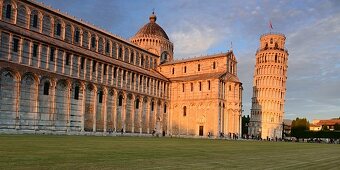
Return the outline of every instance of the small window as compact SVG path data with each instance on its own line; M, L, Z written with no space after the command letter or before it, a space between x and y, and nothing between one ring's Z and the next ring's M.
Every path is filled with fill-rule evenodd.
M124 70L123 73L123 80L127 79L126 78L126 70Z
M213 69L217 68L216 67L216 62L213 62Z
M231 91L232 87L231 89L231 85L229 85L229 91Z
M123 97L121 96L119 96L118 106L122 106L123 101Z
M95 37L92 37L91 40L91 47L94 48L95 48L96 44L95 40L96 42Z
M139 109L139 99L136 99L136 101L135 108L138 109Z
M152 102L151 105L151 111L154 111L154 102Z
M185 105L183 108L183 116L185 117L187 114L187 109Z
M38 15L34 14L33 17L33 25L31 25L35 28L37 28L38 22Z
M186 73L186 66L184 66L184 73Z
M200 64L198 64L198 71L200 71Z
M51 47L50 50L50 61L54 61L55 49L56 48Z
M79 41L79 36L80 34L78 30L76 30L75 33L75 42L78 43Z
M122 58L122 48L119 48L118 54L118 58ZM142 66L143 64L143 59L141 64Z
M85 62L85 58L83 57L81 57L81 69L84 69Z
M79 99L79 93L80 89L78 85L77 87L76 85L74 95L74 99L77 100Z
M110 51L110 43L108 42L106 42L106 53L109 53Z
M273 44L273 38L270 39L270 44Z
M199 91L203 90L202 89L202 84L203 83L199 82Z
M116 78L117 70L116 66L114 69L114 78Z
M182 87L182 92L186 91L185 90L185 84L183 82Z
M70 63L70 54L68 53L66 54L65 65L69 65Z
M164 104L164 113L168 112L167 111L167 106L168 105Z
M172 68L172 74L176 73L175 72L175 68Z
M134 53L132 51L130 58L130 63L133 63L134 61Z
M92 72L96 72L96 63L98 62L94 61L93 60Z
M191 91L193 91L193 83L191 83Z
M208 82L208 90L210 90L210 79Z
M11 19L12 7L9 3L6 7L6 18Z
M32 55L33 57L37 57L38 53L38 44L34 44L33 46L33 50Z
M19 39L17 38L13 38L13 52L18 52L19 46Z
M57 23L57 26L56 35L59 36L61 35L61 24L59 23Z
M44 83L44 84L43 91L44 89L43 94L45 95L49 95L49 91L50 83L48 81Z
M100 91L99 94L99 103L102 103L103 99L103 91Z
M104 67L103 74L106 75L107 69L107 64L105 64Z
M140 81L139 82L141 86L142 84L142 79L143 81L142 76L140 76Z

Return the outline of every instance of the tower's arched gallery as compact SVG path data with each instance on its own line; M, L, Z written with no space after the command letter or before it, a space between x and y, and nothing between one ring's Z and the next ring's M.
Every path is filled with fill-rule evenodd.
M166 33L156 22L157 18L153 12L148 21L130 40L126 40L41 4L30 0L0 0L0 130L11 133L24 132L84 134L101 133L106 134L115 131L138 134L146 134L154 131L171 135L202 136L234 133L239 135L240 131L242 85L237 76L237 61L232 51L224 53L176 61L173 53L174 45L170 40Z

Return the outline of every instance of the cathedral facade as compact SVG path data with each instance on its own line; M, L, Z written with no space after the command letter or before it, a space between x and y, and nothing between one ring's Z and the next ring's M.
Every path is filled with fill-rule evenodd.
M242 85L237 76L237 61L232 51L225 53L186 60L174 60L173 45L166 33L156 22L157 17L153 12L148 21L129 41L124 39L53 9L31 0L0 0L0 131L8 133L19 133L23 132L34 133L89 134L109 134L113 132L139 134L162 133L168 135L201 136L217 136L222 133L229 133L240 134L240 123L242 102Z

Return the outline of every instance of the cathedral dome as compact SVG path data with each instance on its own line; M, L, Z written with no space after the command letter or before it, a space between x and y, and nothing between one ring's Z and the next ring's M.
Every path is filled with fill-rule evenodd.
M135 37L143 37L149 35L153 35L165 38L165 39L169 40L169 39L166 33L156 22L157 17L156 16L153 11L153 13L149 18L150 22L146 24L136 33Z

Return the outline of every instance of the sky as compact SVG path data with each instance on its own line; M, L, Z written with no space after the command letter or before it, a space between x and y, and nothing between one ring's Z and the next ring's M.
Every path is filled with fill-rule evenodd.
M149 21L149 17L154 8L157 18L157 22L166 32L174 44L175 59L179 59L223 52L233 49L238 61L238 75L243 85L243 115L249 115L251 106L252 88L255 60L255 53L259 45L259 37L263 34L269 32L269 20L273 25L273 32L278 32L286 35L286 47L289 52L287 89L285 107L285 119L293 119L300 117L305 117L310 120L317 119L327 119L340 117L340 0L304 0L298 1L294 0L255 0L251 1L246 0L133 0L36 0L70 15L88 22L126 39L130 38L145 24Z

